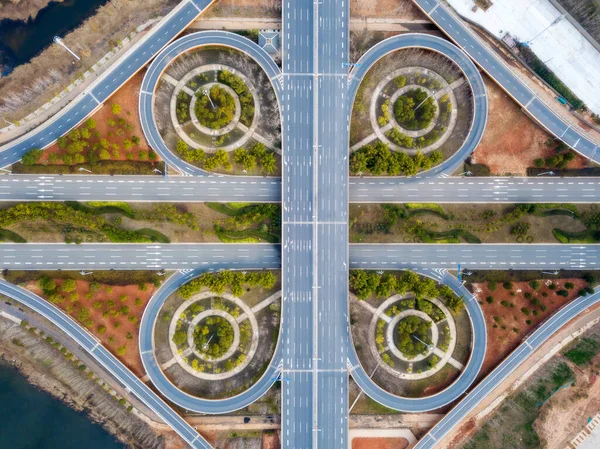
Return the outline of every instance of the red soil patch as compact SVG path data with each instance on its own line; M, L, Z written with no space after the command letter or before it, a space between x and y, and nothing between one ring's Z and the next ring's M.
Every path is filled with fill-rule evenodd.
M275 433L263 433L262 440L262 448L260 449L280 449L281 447L280 441L278 433L274 432Z
M408 447L408 443L406 439L402 438L354 438L352 441L352 449L404 449Z
M552 147L548 147L545 143L551 136L522 112L520 107L510 97L485 75L483 75L489 99L489 112L487 125L481 142L473 154L472 158L473 162L487 165L490 169L492 174L500 175L510 173L516 175L526 175L527 168L534 167L534 160L538 158L547 158L552 156L554 152ZM587 166L587 159L577 154L575 159L569 163L567 168L581 168Z
M586 282L579 278L555 280L556 289L552 290L542 281L540 281L541 287L535 292L527 282L512 282L515 296L510 296L510 291L503 288L502 283L498 283L495 291L490 291L487 283L473 284L478 300L483 303L482 308L486 319L488 345L484 362L478 378L482 378L492 370L521 343L525 336L535 329L537 325L553 314L564 305L578 296L579 290L586 286ZM574 289L568 290L569 294L566 298L554 294L558 290L563 289L566 282L574 283ZM540 299L542 305L546 306L545 312L531 302L536 297ZM514 304L514 308L501 305L502 300ZM524 307L531 311L527 317L520 309ZM494 298L493 304L488 304L486 299L489 295ZM525 293L532 293L532 299L525 298ZM500 317L500 323L495 322L494 317ZM534 317L533 310L538 310L538 315ZM526 324L526 320L531 320L530 324ZM547 297L541 296L545 292ZM476 291L481 288L481 292ZM516 333L513 329L518 329Z
M141 291L138 285L114 286L100 284L101 288L90 296L89 282L78 279L76 291L72 293L63 293L59 286L65 281L59 279L55 281L58 286L57 291L66 298L63 302L55 305L71 316L74 320L79 322L78 312L81 308L89 310L92 323L87 329L102 342L101 343L140 378L145 374L139 353L138 338L139 323L146 304L155 290L154 284L146 284L146 291ZM40 290L36 282L30 282L26 287L30 290L46 298ZM103 333L98 332L99 326L105 326L107 330ZM121 355L117 354L118 348L125 348L125 353ZM112 316L110 312L114 314L122 309L117 316ZM128 307L129 311L125 313L124 307ZM136 298L140 299L136 306ZM101 308L94 306L101 304ZM117 328L115 323L119 323ZM127 338L128 333L131 338ZM73 293L77 295L72 297Z
M90 117L95 120L97 125L95 130L99 132L100 138L106 138L110 143L119 145L119 157L114 157L112 148L109 150L111 154L110 160L127 160L127 153L124 148L124 144L125 140L131 140L132 136L137 136L140 140L139 144L133 146L130 150L133 155L133 160L140 160L138 156L140 151L150 152L150 148L146 141L142 130L138 112L139 102L139 91L144 74L143 72L139 72L125 84L95 113ZM43 164L50 163L48 160L51 154L64 155L66 151L60 149L56 143L46 149L40 159L39 163ZM113 120L118 121L119 117L125 120L132 126L131 130L125 130L122 135L117 135L117 130L120 126L109 126L109 120ZM111 107L114 103L121 106L121 112L117 115L113 114ZM100 139L91 137L89 141L91 145ZM61 165L61 161L51 163Z

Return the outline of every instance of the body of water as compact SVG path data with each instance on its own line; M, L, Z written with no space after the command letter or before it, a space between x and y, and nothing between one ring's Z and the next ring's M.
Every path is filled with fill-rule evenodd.
M100 426L88 420L84 414L76 412L58 400L34 387L15 369L0 362L0 449L122 449L126 448Z
M4 20L0 21L0 63L2 74L9 73L14 67L28 62L45 48L52 43L54 36L64 37L70 31L76 28L95 12L99 7L105 4L109 0L66 0L62 2L52 2L40 11L34 20L22 21Z

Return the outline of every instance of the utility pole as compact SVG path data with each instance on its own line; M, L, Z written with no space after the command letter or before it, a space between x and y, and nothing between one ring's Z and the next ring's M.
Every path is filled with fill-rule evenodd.
M54 42L55 43L61 46L67 50L71 55L79 61L81 61L81 58L70 49L59 36L55 36L53 40Z

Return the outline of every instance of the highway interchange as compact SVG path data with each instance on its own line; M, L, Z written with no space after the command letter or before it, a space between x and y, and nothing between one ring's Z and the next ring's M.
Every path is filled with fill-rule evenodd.
M416 268L459 291L462 287L445 271L459 264L478 269L527 268L597 268L599 253L594 245L348 245L348 202L553 202L596 202L598 180L582 178L447 178L434 176L451 174L480 141L487 118L487 101L480 74L461 50L438 38L415 34L385 40L366 53L348 77L348 2L341 0L320 3L283 0L283 59L281 72L251 41L223 31L191 34L167 46L210 2L186 0L169 14L124 59L48 123L0 149L0 165L10 165L31 147L45 147L85 118L164 47L147 72L140 94L140 113L145 135L152 146L171 166L190 177L52 176L13 175L0 178L0 199L11 201L51 200L200 201L283 201L282 245L217 245L3 244L0 259L4 269L182 269L163 285L145 312L140 333L141 356L151 381L168 399L190 409L219 414L245 406L267 391L282 370L290 380L282 386L282 446L296 448L347 447L348 372L372 398L390 407L407 411L431 410L456 400L474 382L485 353L485 327L477 302L464 290L476 337L468 367L451 389L425 399L408 400L385 393L370 380L355 357L348 324L348 269L354 267L374 269ZM280 103L282 121L283 179L214 176L181 161L167 150L154 125L151 94L168 62L186 49L209 44L228 45L252 55L268 73ZM265 375L247 392L224 401L205 401L185 395L167 381L153 358L152 326L163 300L178 286L207 269L282 268L283 304L281 334L274 358ZM462 68L474 92L474 123L461 150L442 165L414 178L348 178L347 154L350 107L360 80L376 60L394 49L417 46L444 53ZM586 156L598 161L596 143L563 122L462 25L445 7L432 0L414 0L430 17L544 127ZM0 292L17 299L56 323L182 436L193 447L210 447L201 437L82 328L57 309L32 294L1 281ZM528 340L467 396L416 447L431 447L526 357L564 323L600 299L598 294L576 300L537 330Z

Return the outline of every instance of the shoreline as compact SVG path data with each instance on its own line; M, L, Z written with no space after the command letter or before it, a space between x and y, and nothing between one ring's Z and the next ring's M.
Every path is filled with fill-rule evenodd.
M87 420L99 425L125 447L133 449L167 449L165 436L155 430L134 413L129 412L95 381L75 366L73 362L64 357L62 352L43 341L42 337L0 317L0 362L19 372L33 387L50 395L78 413L83 413ZM50 363L45 355L52 355Z
M40 11L46 7L51 3L61 3L65 0L21 0L14 3L3 4L0 8L0 21L5 20L22 21L35 20Z

